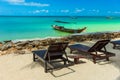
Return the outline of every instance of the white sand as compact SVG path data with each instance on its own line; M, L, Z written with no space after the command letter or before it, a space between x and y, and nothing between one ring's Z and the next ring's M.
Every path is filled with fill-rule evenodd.
M99 63L95 64L91 61L87 59L79 59L81 60L85 62L85 63L78 64L73 66L71 66L68 68L63 68L55 71L52 73L56 76L54 76L50 73L46 73L45 74L44 69L39 62L33 62L32 58L33 58L32 54L26 54L22 55L12 54L0 56L0 80L120 80L120 50L116 50L112 49L113 44L108 44L107 47L108 51L114 52L116 55L115 57L111 57L109 62L105 61L103 61ZM94 43L87 42L83 42L86 44L92 45ZM69 50L68 51L69 53Z

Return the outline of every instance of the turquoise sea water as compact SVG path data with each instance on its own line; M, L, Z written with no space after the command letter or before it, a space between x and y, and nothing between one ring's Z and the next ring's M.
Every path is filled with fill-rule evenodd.
M2 17L1 15L0 20L0 41L9 40L14 40L31 39L43 38L50 37L58 37L70 35L69 33L61 32L55 30L50 26L53 25L58 25L63 26L67 28L78 29L78 28L82 28L86 26L87 28L85 32L82 33L86 33L93 32L110 31L120 31L120 17L114 17L110 19L109 19L105 17L57 17L59 16L53 17ZM68 22L70 23L59 23L55 22L55 20L59 20Z

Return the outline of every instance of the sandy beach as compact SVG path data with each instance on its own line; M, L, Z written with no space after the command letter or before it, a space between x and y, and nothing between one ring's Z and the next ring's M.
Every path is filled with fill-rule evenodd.
M102 61L95 64L90 60L85 58L83 58L79 59L85 62L83 63L81 63L71 66L57 70L54 71L53 74L49 73L45 73L44 70L43 66L41 66L40 62L33 62L33 57L32 53L28 54L9 54L0 56L0 80L120 80L120 50L117 50L112 48L113 46L110 42L107 46L107 50L116 54L116 56L110 58L110 61ZM82 43L90 46L94 44L96 42L92 41L85 41L87 42L82 42ZM70 53L68 48L66 49L67 53ZM73 60L72 58L71 60Z

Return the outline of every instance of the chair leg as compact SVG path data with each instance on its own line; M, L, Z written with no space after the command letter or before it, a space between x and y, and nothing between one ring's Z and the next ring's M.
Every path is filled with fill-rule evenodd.
M65 54L65 58L66 56L65 60L63 57L64 61L64 65L66 65L66 61L69 63L68 57L66 53Z
M96 63L96 58L97 57L93 56L93 61L95 65Z
M109 57L106 57L106 60L109 61Z
M70 52L71 54L73 50L70 50Z
M117 48L116 47L116 44L113 44L113 49Z
M35 61L35 54L33 54L33 61Z
M47 70L47 62L45 60L44 67L45 71L44 69L45 73L49 72Z
M64 65L66 65L66 60L64 60Z
M33 56L33 60L35 63L36 59L38 59L34 53Z

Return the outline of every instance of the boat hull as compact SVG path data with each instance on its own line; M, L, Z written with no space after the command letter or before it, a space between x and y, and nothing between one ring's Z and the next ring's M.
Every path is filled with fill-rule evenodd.
M54 25L56 26L52 25L53 29L63 32L72 33L81 33L82 32L87 28L85 27L81 29L71 29L65 28L62 26L58 26Z

